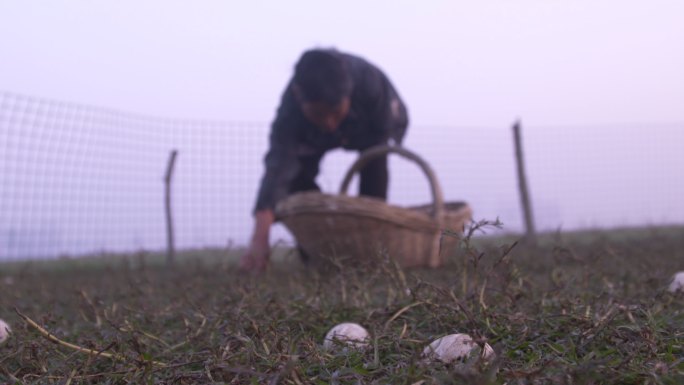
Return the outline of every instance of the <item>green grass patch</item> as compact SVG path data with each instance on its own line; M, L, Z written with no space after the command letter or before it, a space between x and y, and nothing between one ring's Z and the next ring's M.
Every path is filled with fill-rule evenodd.
M270 270L261 277L238 272L236 263L240 250L198 250L181 253L174 267L165 267L163 253L150 253L0 264L0 317L13 327L12 337L0 347L0 383L109 384L148 383L183 384L209 383L244 384L684 384L684 295L666 292L668 280L677 271L684 270L684 227L543 234L538 247L515 245L516 237L478 237L462 242L443 268L402 270L389 260L378 256L374 265L319 271L302 265L293 253L280 249ZM423 362L420 355L424 347L438 337L460 331L494 347L496 360L453 365ZM366 326L372 337L369 350L333 353L322 350L323 335L334 325L348 320ZM59 339L112 357L82 353L48 340L17 315L15 308Z

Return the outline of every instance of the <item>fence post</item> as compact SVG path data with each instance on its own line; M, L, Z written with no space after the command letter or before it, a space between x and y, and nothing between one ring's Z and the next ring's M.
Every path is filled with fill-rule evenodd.
M177 155L177 150L173 149L168 160L166 174L164 179L165 185L165 204L166 218L167 240L167 258L166 262L169 266L173 264L175 259L174 230L171 203L171 185L175 163Z
M516 161L517 167L518 183L521 203L525 224L525 233L526 241L530 244L535 245L537 241L530 198L526 175L521 137L521 125L519 120L513 124L513 129Z

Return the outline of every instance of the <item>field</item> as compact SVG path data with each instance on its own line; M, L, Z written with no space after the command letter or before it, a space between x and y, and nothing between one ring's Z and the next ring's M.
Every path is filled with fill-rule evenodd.
M446 268L403 270L382 256L372 267L340 267L345 261L333 260L328 269L319 271L302 265L293 253L281 250L270 270L263 276L244 275L236 269L235 258L239 251L213 250L185 252L171 269L164 266L159 255L143 254L51 261L0 264L0 317L12 325L13 335L0 349L0 383L87 384L163 383L168 384L222 383L231 384L684 384L684 295L666 292L669 278L684 267L684 227L668 227L594 232L545 234L536 247L516 243L516 237L473 236L463 241L458 250L451 250ZM472 359L454 365L421 360L422 349L433 339L456 332L468 333L480 343L488 342L497 352L494 361ZM358 322L367 328L372 336L369 349L327 352L320 348L327 329L344 320ZM44 329L42 334L31 322Z

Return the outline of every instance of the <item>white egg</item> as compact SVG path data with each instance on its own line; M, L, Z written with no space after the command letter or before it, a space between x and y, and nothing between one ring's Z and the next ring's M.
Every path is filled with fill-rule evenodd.
M669 289L669 291L674 293L680 291L684 292L684 271L680 271L674 275L669 285L668 291Z
M440 361L446 363L461 362L465 362L475 354L479 355L479 358L487 360L494 357L495 354L491 346L485 343L484 350L467 334L452 334L440 338L434 341L424 349L422 356L429 361Z
M9 326L4 320L0 319L0 344L4 343L9 337L11 333L11 330Z
M357 348L364 348L368 346L369 334L365 328L358 324L354 323L342 323L335 326L329 330L325 337L323 344L324 349L328 350L332 350L341 345L345 345Z

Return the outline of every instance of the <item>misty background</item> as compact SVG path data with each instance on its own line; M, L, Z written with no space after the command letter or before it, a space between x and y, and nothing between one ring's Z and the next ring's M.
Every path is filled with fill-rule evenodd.
M5 259L164 248L163 178L170 150L179 149L174 182L174 208L178 248L244 245L252 229L251 212L261 173L269 126L294 64L303 50L314 47L333 47L363 56L385 70L408 105L411 122L404 145L426 159L437 172L446 200L465 200L472 205L477 219L502 219L505 231L522 231L510 125L521 118L530 189L537 228L546 230L674 224L684 224L684 100L683 3L676 1L555 2L526 0L513 3L502 1L463 2L351 1L340 4L312 1L232 3L215 1L88 2L84 1L0 1L0 259ZM429 203L429 188L416 166L392 158L390 202L405 205ZM319 183L325 191L334 193L356 154L337 151L325 157ZM289 240L286 230L278 227L271 238Z

